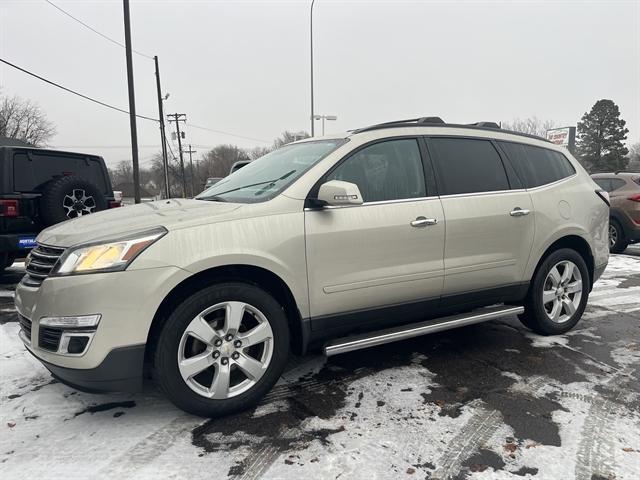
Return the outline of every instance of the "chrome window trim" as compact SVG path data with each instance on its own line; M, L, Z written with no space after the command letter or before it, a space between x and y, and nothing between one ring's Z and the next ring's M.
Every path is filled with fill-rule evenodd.
M567 181L574 178L578 176L578 172L576 171L575 173L567 177L557 180L553 182L542 185L539 186L526 189L528 191L533 191L555 185L565 181Z
M457 194L449 194L440 196L441 199L466 197L475 196L496 195L501 194L526 192L526 189L511 189L507 190L494 191L478 192L473 192Z
M321 207L305 207L303 211L313 211L324 210L337 209L359 207L381 205L402 203L415 202L438 199L440 198L437 196L429 196L425 197L419 197L400 199L380 201L370 202L363 202L362 204L346 205L329 205Z

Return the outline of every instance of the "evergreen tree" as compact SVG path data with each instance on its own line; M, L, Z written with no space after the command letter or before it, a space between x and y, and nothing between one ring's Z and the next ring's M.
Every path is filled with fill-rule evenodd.
M629 130L625 127L626 122L620 118L620 112L618 107L612 100L602 99L595 103L590 112L584 114L577 126L578 137L577 142L577 151L585 165L591 172L599 172L624 170L629 161L626 157L628 150L623 143Z

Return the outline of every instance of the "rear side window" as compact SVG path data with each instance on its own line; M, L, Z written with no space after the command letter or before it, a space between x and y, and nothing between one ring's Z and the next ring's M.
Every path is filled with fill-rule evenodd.
M38 191L50 180L64 176L76 175L96 185L99 190L105 194L109 194L109 187L101 161L95 157L60 155L50 152L31 152L29 156L25 153L16 153L13 158L14 190L18 192L27 192Z
M611 184L611 189L608 191L614 191L619 189L625 186L626 182L624 180L617 178L619 179L612 179L610 180Z
M504 166L498 153L490 141L460 138L428 138L429 146L436 162L440 183L439 188L441 194L445 195L507 190L510 188Z
M327 180L339 180L353 183L357 185L365 202L385 201L426 197L425 177L419 147L416 139L399 139L381 142L366 147L349 157L327 176Z
M574 174L575 170L567 158L559 152L545 148L522 144L509 142L498 142L505 151L516 171L524 183L526 188L532 188L548 184L570 176Z
M603 178L593 178L594 182L604 190L604 191L609 192L611 191L611 182L609 179Z

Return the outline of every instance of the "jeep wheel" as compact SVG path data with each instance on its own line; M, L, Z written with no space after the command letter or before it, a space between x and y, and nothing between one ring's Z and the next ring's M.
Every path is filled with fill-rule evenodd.
M573 328L580 319L586 306L589 292L589 275L585 261L576 251L569 249L560 249L550 254L539 267L535 274L525 302L525 311L520 317L523 324L537 333L544 335L562 334Z
M40 215L45 226L51 225L106 209L107 205L105 197L94 184L79 177L73 176L68 176L53 180L45 185L40 200Z
M289 333L287 321L283 309L270 295L257 287L241 283L225 283L208 287L190 296L179 305L168 318L160 334L154 354L154 376L161 389L174 404L187 412L206 417L215 417L242 410L254 405L271 389L282 373L287 359L289 346Z
M611 219L609 226L609 237L610 253L622 253L627 247L629 243L625 236L624 232L619 222L615 219Z

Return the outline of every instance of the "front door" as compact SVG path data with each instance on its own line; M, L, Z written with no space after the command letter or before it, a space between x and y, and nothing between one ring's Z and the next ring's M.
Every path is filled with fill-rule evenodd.
M402 138L378 142L361 148L338 165L323 181L340 180L354 183L359 187L364 203L358 206L332 207L309 209L305 212L306 244L312 329L320 330L351 326L357 324L402 322L404 318L382 318L371 309L415 303L422 300L439 301L443 283L444 219L440 199L427 191L423 164L417 138Z

